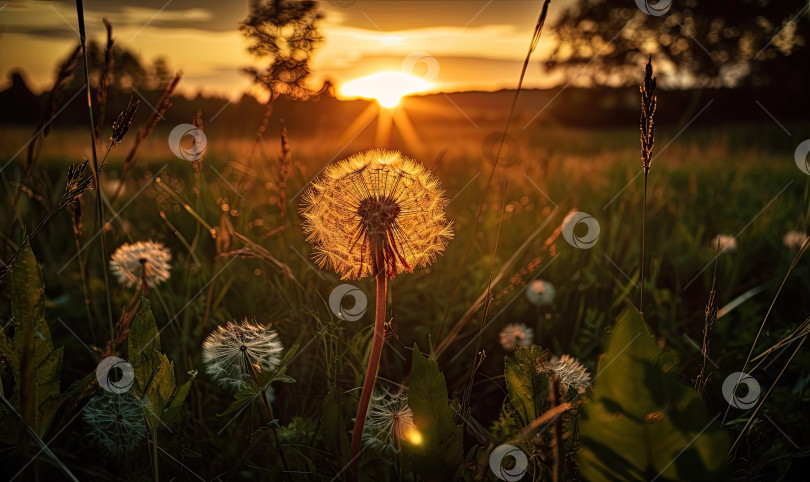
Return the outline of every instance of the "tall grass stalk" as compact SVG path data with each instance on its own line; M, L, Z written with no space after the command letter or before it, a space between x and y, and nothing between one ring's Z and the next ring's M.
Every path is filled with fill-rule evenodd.
M641 245L640 270L640 294L639 311L643 316L644 310L644 304L645 242L646 220L647 190L647 183L652 161L652 151L654 146L655 128L654 116L657 105L657 99L655 94L656 80L652 73L651 55L646 66L643 83L640 88L641 96L640 135L642 164L644 172L644 184L642 210Z
M96 147L96 136L89 71L89 65L86 44L86 38L83 5L82 0L76 0L78 22L85 77L89 120L89 131L90 135L94 182L96 189L96 219L99 232L105 292L111 344L114 344L115 338L114 325L110 294L110 287L104 231L104 216L102 198L102 191L99 180L100 176Z
M472 230L467 239L455 281L451 285L451 290L439 327L437 338L441 339L448 316L456 295L472 244L476 237L478 227L489 189L492 183L508 133L516 108L518 99L531 56L538 44L547 15L550 0L545 0L533 33L529 48L523 63L519 79L511 105L510 110L496 155L493 161L486 185L480 197L480 201L473 219Z

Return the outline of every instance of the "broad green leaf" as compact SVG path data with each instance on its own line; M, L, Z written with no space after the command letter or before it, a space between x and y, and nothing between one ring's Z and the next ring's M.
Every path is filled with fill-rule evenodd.
M599 364L598 378L592 393L592 401L583 407L582 446L578 459L582 476L591 481L614 480L721 480L726 466L728 437L708 411L696 391L682 383L677 374L677 361L659 348L641 316L634 308L628 308L622 312L608 340L606 351Z
M455 422L455 414L450 406L445 378L439 369L438 364L433 355L428 358L423 356L416 345L414 345L411 372L411 379L408 395L409 405L413 412L415 425L421 436L421 443L415 443L411 440L403 441L402 448L409 456L417 472L426 479L451 480L461 467L464 456L462 442L462 430Z
M184 402L188 395L193 381L198 373L195 369L189 372L190 378L177 389L163 415L163 419L165 423L171 423L179 414Z
M546 351L536 345L529 347L520 347L516 349L514 359L509 357L505 358L505 380L509 395L509 401L520 419L515 421L522 427L526 425L542 414L547 407L548 387L548 378L544 375L537 373L536 364L538 360L547 356Z
M133 385L133 390L136 396L142 399L145 395L153 376L157 374L162 365L159 335L154 317L151 311L149 301L145 298L141 298L141 307L132 322L130 332L128 336L128 349L129 361L133 367L135 374L135 381Z
M60 376L63 352L62 348L54 350L49 328L44 316L44 287L40 270L30 246L26 246L20 253L13 264L11 277L12 289L11 312L16 325L14 341L10 340L4 335L0 338L0 348L12 366L17 391L12 399L17 403L23 420L41 436L47 432L54 413L50 404L46 407L42 407L46 400L58 396L60 388Z

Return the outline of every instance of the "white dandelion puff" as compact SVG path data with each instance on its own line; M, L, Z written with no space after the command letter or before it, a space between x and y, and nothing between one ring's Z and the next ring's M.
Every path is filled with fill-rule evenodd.
M539 306L549 305L552 304L556 293L554 286L549 282L541 280L534 280L526 287L526 296L529 302L534 305Z
M171 266L171 252L160 242L147 241L121 245L111 256L110 269L120 283L131 288L144 279L149 287L153 287L169 279Z
M202 359L206 367L206 372L215 382L224 387L229 387L237 390L243 388L252 378L251 369L259 373L276 369L279 365L283 347L276 331L247 320L240 323L228 322L224 327L220 326L205 339L202 348Z
M722 253L728 251L734 251L737 247L737 243L735 237L731 235L723 234L719 234L712 239L711 245L713 249L718 249L719 245L719 252Z
M786 247L791 250L798 250L806 241L808 237L807 233L796 231L790 231L785 234L783 238L783 242Z
M554 357L548 362L542 361L538 361L536 368L539 373L547 373L556 376L563 390L563 395L572 389L582 394L590 386L591 380L591 376L587 369L577 360L573 357L567 354L560 357Z
M394 390L386 387L376 387L372 393L363 433L363 443L370 447L376 447L383 450L397 450L403 440L418 444L422 437L414 425L413 412L408 404L408 393L407 389Z
M143 402L130 393L114 394L106 391L93 397L83 411L83 418L90 427L89 436L99 445L110 452L117 454L129 453L136 448L144 437L145 429L143 409Z
M534 337L534 333L532 329L521 323L522 324L508 324L500 333L500 343L503 348L508 351L513 351L518 347L527 347L533 344Z

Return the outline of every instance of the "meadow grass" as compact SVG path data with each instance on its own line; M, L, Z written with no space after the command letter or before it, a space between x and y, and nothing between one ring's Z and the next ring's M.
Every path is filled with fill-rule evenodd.
M482 159L479 130L456 124L468 141L459 143L426 129L418 158L443 181L457 239L434 265L389 282L393 334L384 347L380 378L396 381L407 380L411 346L436 346L487 286L491 266L498 270L546 218L553 215L548 227L519 254L514 265L493 288L494 297L482 338L484 357L471 406L473 417L486 427L497 418L504 395L502 351L497 334L507 323L524 322L535 330L535 343L558 355L571 354L593 371L615 318L628 301L638 300L641 178L636 129L582 130L559 127L533 128L521 141L520 162L497 170L467 262L459 262L491 166ZM368 319L372 309L361 322L339 322L325 303L339 280L333 273L314 267L300 228L299 199L293 197L342 146L290 130L293 166L284 216L278 208L278 139L268 134L252 167L250 181L239 186L239 162L251 148L252 138L218 137L212 128L199 180L190 163L171 156L161 127L144 142L120 198L108 207L109 228L106 237L110 252L125 242L152 239L164 242L173 252L172 278L149 294L166 353L175 362L178 375L201 367L200 341L217 325L249 316L273 325L286 345L300 344L300 353L288 371L299 382L276 386L275 416L281 421L282 438L297 449L285 453L293 462L320 457L308 444L329 386L357 397L372 332ZM810 182L793 164L791 147L774 127L741 125L731 128L694 127L672 141L676 129L659 128L654 165L647 192L648 297L644 315L660 344L676 349L681 377L688 384L697 375L702 356L686 337L700 344L705 306L712 281L713 237L719 233L739 234L737 251L722 254L718 260L716 304L721 307L749 289L766 284L764 291L714 323L710 356L718 365L705 395L716 411L725 406L718 386L727 374L740 369L763 315L793 257L781 240L787 230L807 231ZM75 333L53 326L55 345L67 347L63 380L76 380L95 369L97 355L86 350L78 340L102 348L108 338L100 257L87 255L93 319L87 320L69 216L55 218L32 244L43 269L51 319L59 318ZM258 404L234 422L215 417L231 403L231 394L215 389L210 379L200 375L193 384L188 413L162 448L183 458L183 463L207 475L229 470L250 443L251 427L264 420ZM66 165L87 157L84 135L57 129L45 143L33 186L62 184ZM777 342L808 310L806 261L790 280L755 354ZM474 354L478 320L468 323L439 360L451 397L458 397L469 377L469 362ZM548 246L542 245L570 209L589 213L600 223L601 235L594 249L575 249L559 238ZM558 287L553 307L537 308L527 302L522 288L536 276ZM780 409L768 412L779 426L790 427L796 416L790 409L803 398L784 386L772 402ZM252 252L234 252L244 246L230 229L257 242L290 269L294 280ZM110 155L101 184L116 179L131 137ZM40 218L43 208L37 200L23 196L17 213L27 222ZM26 129L3 129L3 156L25 141ZM757 444L771 443L770 454L787 445L770 427L759 427ZM131 290L114 285L110 294L117 311L131 299ZM369 140L361 135L338 159L366 147ZM355 283L373 301L373 280L362 280ZM11 179L19 178L20 167L13 163L4 174ZM795 443L808 444L807 434L790 432ZM69 434L70 443L80 443L81 429ZM492 252L499 222L501 234L497 253ZM794 366L806 366L807 356L800 353ZM449 294L453 285L458 292L449 307ZM768 464L765 455L754 462Z

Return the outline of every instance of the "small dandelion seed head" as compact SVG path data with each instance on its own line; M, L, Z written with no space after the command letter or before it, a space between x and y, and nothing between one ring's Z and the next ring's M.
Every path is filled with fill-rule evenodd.
M160 242L147 241L121 245L111 256L110 269L120 283L128 287L136 286L144 277L149 287L153 287L169 279L171 266L171 252Z
M532 345L534 337L534 330L522 323L520 324L510 324L503 328L499 335L500 339L500 343L504 350L513 351L518 347L527 347Z
M202 359L206 367L206 372L217 383L221 386L238 390L244 387L252 378L252 369L260 373L276 369L279 365L283 347L276 331L246 319L240 323L229 322L224 326L220 326L205 339L202 348Z
M137 448L144 437L145 429L143 410L144 403L129 392L118 394L103 391L91 399L83 411L83 418L90 428L89 436L100 446L111 453L118 454L128 453Z
M725 234L719 234L714 237L710 245L721 253L729 251L733 251L737 249L737 243L735 237L731 235Z
M395 151L369 150L328 166L305 194L302 201L303 230L314 247L314 258L319 266L333 270L344 279L360 279L374 274L375 259L382 262L386 274L390 279L401 273L432 264L453 237L451 222L446 217L444 210L447 203L437 179L423 166Z
M591 380L591 376L587 369L576 359L567 354L560 357L554 357L549 360L542 359L538 360L536 367L538 373L544 373L556 376L562 388L563 396L572 389L582 394L590 386Z
M783 242L786 247L791 250L798 250L807 240L808 236L806 233L797 231L790 231L785 234L783 238Z
M413 412L408 404L408 389L395 389L384 386L377 386L372 393L363 432L363 443L368 446L384 450L397 450L401 441L410 439L410 435L416 430L413 417Z
M526 290L526 296L529 302L534 305L539 306L549 305L552 304L556 293L554 286L549 282L542 280L533 280L528 286Z

